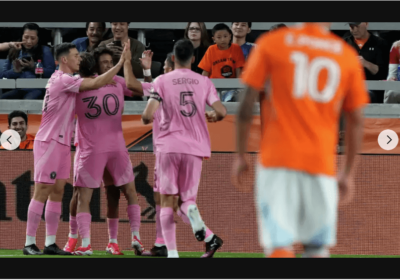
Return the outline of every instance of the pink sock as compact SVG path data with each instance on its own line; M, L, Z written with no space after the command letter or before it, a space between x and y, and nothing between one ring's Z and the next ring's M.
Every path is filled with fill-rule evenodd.
M177 215L181 218L183 222L189 225L190 225L190 221L188 217L182 212L180 208L178 208L177 213Z
M136 204L132 205L128 205L127 210L128 215L131 229L131 232L138 232L140 227L140 206Z
M162 207L160 213L160 218L162 227L162 231L166 246L169 252L171 250L176 250L176 226L174 221L173 208L166 208Z
M44 203L42 203L33 199L32 199L30 203L28 208L27 229L26 234L29 236L35 237L36 235L37 229L39 225L43 211Z
M206 234L205 238L207 238L214 233L207 227L206 230Z
M78 225L76 219L76 217L70 215L70 220L69 224L70 228L70 234L74 234L72 235L78 234Z
M79 234L81 237L82 238L90 238L90 234L91 218L91 214L89 213L78 213L76 217L77 222L78 226Z
M61 202L55 202L48 200L46 205L45 212L46 232L46 236L53 236L57 234L57 231L61 213Z
M157 205L156 206L156 240L155 242L156 244L165 245L165 242L163 237L161 223L160 216L161 210L161 206Z
M107 219L108 225L109 239L117 239L118 233L118 228L119 218L115 218L117 219Z

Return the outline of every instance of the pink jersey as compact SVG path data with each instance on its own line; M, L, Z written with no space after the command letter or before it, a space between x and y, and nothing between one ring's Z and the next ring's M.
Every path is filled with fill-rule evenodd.
M47 141L54 140L64 145L70 146L71 141L73 121L75 113L75 96L79 93L79 89L83 79L78 76L73 76L58 70L53 74L50 78L46 87L46 94L44 98L42 110L42 118L40 126L35 138L38 141Z
M112 79L115 81L121 84L123 91L123 92L125 96L130 96L130 98L133 94L133 92L127 88L125 79L123 77L119 76L116 76Z
M159 131L156 141L157 151L163 153L176 153L189 154L202 157L210 157L211 153L211 148L209 135L206 122L205 113L206 103L210 106L219 99L217 92L213 84L209 78L198 74L188 69L178 69L158 77L154 84L152 98L160 100L160 105L159 109L161 116Z
M115 85L107 85L99 89L83 92L76 99L76 113L78 118L75 137L82 155L93 153L101 153L115 151L126 151L125 143L122 130L122 110L124 102L124 93L121 85L118 83Z

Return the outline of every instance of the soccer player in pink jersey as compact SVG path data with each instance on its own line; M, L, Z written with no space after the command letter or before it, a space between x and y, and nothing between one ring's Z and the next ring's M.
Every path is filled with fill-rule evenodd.
M74 255L89 255L93 253L90 243L90 228L91 218L89 205L94 189L100 186L104 171L106 167L113 180L115 186L120 187L128 201L128 206L127 210L133 235L133 242L137 243L136 250L143 250L139 235L140 221L140 211L134 181L132 166L122 133L122 115L124 96L122 87L118 82L116 85L106 86L97 90L84 92L76 100L76 112L78 116L78 135L79 158L77 158L74 179L74 185L78 192L78 202L76 219L80 236L82 237L82 246L75 251ZM81 76L94 77L96 64L95 60L91 54L84 54L82 62L86 67L80 69Z
M142 116L143 123L147 124L153 121L153 117L159 107L161 117L159 133L155 141L157 148L158 165L157 174L159 178L161 202L161 210L160 217L163 235L168 251L168 258L179 257L176 245L176 229L173 216L174 197L179 194L180 200L179 207L181 212L189 218L195 236L198 241L203 241L206 236L206 227L201 217L196 204L196 200L202 165L203 158L209 158L211 154L210 140L204 115L211 122L221 121L226 116L226 110L220 101L215 88L210 79L191 71L191 65L194 59L193 54L194 49L192 43L188 40L179 40L174 47L174 54L172 58L175 64L175 70L157 78L153 85L153 92ZM215 110L209 112L205 112L206 103ZM217 235L213 235L212 243L218 243Z
M123 255L119 248L117 238L118 234L119 212L119 202L121 190L115 187L113 179L106 167L104 171L103 182L106 190L107 204L107 220L109 236L109 243L106 249L107 253L115 255ZM74 253L78 239L78 227L76 219L77 203L77 192L75 187L73 196L70 203L70 231L68 240L64 248L64 251ZM114 67L112 58L113 52L106 47L101 47L94 50L93 55L96 65L96 71L98 74L102 74ZM150 51L145 51L141 60L142 67L146 70L151 68L152 52ZM134 228L131 228L132 234L132 248L134 248L137 255L141 255L143 251L143 246L139 241L135 239L135 232ZM128 89L124 78L115 75L114 81L121 84L125 96L132 96L133 92ZM74 166L74 174L77 166L77 160L79 157L79 147L77 141L75 141L76 148ZM92 71L87 69L89 67L81 65L80 72L83 71L83 75L88 76L84 72ZM151 82L152 80L151 76L145 76L145 81ZM75 140L79 138L79 129L77 125L76 133L77 133ZM143 93L136 93L136 95L143 95ZM130 191L128 194L132 194Z
M57 46L56 51L56 57L61 68L51 76L47 85L42 111L42 120L34 144L34 175L35 187L34 194L28 209L27 231L26 242L23 251L25 255L57 254L66 255L71 254L60 249L55 243L61 209L61 203L66 182L70 174L70 148L73 118L75 114L75 97L80 92L99 88L109 83L114 83L112 80L124 63L123 59L110 71L94 79L85 79L73 76L79 69L81 59L75 45L68 43L64 43ZM43 254L36 245L36 234L46 200L45 218L46 222L46 239Z

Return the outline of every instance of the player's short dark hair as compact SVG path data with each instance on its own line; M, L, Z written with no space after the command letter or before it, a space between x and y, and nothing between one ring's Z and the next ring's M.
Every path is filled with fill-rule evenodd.
M79 75L82 77L89 77L95 75L96 73L97 66L93 54L86 52L81 52L80 55L82 59L80 63L79 71Z
M188 62L188 61L192 59L194 51L194 49L193 45L191 41L187 39L181 39L176 42L174 46L173 52L175 56L175 57L180 63L184 64Z
M252 22L246 22L248 23L248 27L251 28L252 24ZM234 23L235 22L232 22L232 26Z
M15 111L11 112L8 116L8 123L10 127L11 123L11 122L13 118L17 117L21 117L25 120L26 126L28 123L28 118L26 113L22 111Z
M225 30L228 31L231 35L233 38L233 34L231 30L227 25L223 23L218 23L220 24L217 24L213 27L212 32L213 37L217 31Z
M276 30L280 28L287 28L287 26L285 24L281 23L279 24L273 25L270 29L270 31Z
M68 55L70 51L70 49L76 48L76 45L71 43L62 43L58 45L57 45L55 49L56 59L57 61L62 56Z
M92 53L96 64L96 72L99 73L99 62L100 56L102 56L104 54L109 54L112 58L113 56L114 52L106 47L102 46L95 49L94 49Z
M104 30L106 29L106 23L104 22L99 22ZM86 31L87 31L91 22L86 22Z
M167 54L167 58L166 59L169 67L170 66L173 70L174 68L174 61L173 63L172 58L173 52L171 52Z

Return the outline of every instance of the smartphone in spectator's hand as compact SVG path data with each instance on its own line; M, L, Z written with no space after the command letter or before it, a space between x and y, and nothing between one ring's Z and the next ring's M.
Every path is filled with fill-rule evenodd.
M114 46L122 47L122 45L121 41L113 41Z

